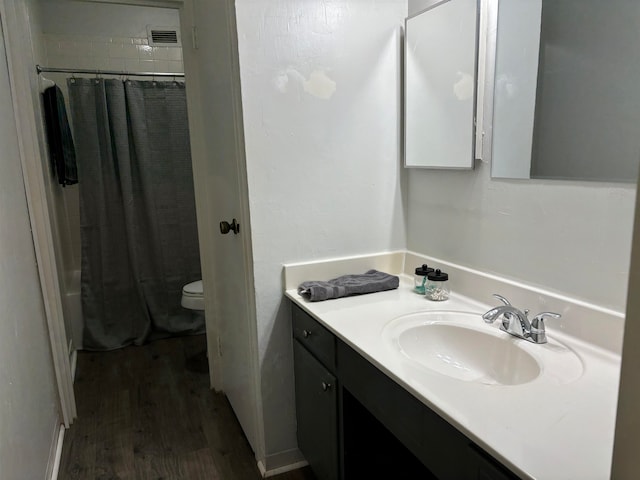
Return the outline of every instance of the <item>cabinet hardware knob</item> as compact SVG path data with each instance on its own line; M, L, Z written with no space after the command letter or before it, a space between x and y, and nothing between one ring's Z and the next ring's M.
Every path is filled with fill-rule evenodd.
M330 383L322 382L322 387L323 391L328 391L333 386Z
M311 336L312 332L308 330L304 329L306 330L303 330L303 334L304 338L309 338Z

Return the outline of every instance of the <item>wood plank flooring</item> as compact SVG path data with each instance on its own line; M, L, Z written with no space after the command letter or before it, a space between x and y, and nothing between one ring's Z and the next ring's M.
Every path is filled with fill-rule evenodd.
M206 338L202 335L161 340L141 347L131 347L111 352L79 353L75 389L79 416L65 435L59 480L123 479L148 480L252 480L261 478L251 449L225 396L209 390L209 377L207 373L198 373L192 357L206 348ZM316 479L308 468L271 477L275 480L312 480Z

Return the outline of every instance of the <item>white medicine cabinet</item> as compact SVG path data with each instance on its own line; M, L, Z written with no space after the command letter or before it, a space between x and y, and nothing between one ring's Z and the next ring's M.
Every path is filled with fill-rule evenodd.
M404 145L405 167L439 168L446 169L473 169L475 157L479 158L482 150L481 141L476 141L476 131L483 132L476 120L481 110L476 105L481 102L482 93L478 88L478 59L480 12L479 0L447 0L434 3L426 9L406 19L405 25L404 62Z

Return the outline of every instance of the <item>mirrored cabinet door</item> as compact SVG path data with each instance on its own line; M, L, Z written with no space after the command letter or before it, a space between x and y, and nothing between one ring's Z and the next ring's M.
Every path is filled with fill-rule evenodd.
M415 167L458 169L473 169L475 136L474 121L475 110L478 24L478 0L449 0L437 3L424 11L407 19L405 26L405 89L404 93L405 145L405 167Z
M491 159L493 178L580 180L634 183L637 179L640 162L640 12L638 2L626 0L486 0L497 2L493 120L493 133Z

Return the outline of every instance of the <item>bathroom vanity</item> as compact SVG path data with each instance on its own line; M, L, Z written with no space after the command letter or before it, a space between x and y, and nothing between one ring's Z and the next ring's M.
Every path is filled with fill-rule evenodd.
M337 338L294 303L292 309L299 446L319 479L361 478L364 471L386 476L399 471L407 478L502 480L518 478L445 420L405 390L344 342ZM372 431L376 431L375 440L376 455L362 451L362 444L368 441Z
M285 268L286 295L292 302L293 346L299 447L319 479L392 478L401 473L404 478L472 479L555 478L608 479L611 464L620 358L614 350L618 340L616 332L602 346L592 343L588 333L598 320L614 312L591 311L589 306L537 291L528 296L522 286L472 272L450 264L445 267L453 274L452 297L446 302L431 302L413 292L413 283L407 272L417 261L407 253L410 260L401 262L355 259L355 265L338 261L338 266L320 263ZM490 289L527 303L536 314L540 304L563 313L563 319L549 330L549 344L538 345L519 339L483 322L481 315L494 305L460 294L472 290L491 303ZM398 290L314 303L301 298L294 287L301 278L330 279L345 271L357 272L361 263L401 276ZM446 343L447 358L421 357L421 351L436 350ZM623 323L607 317L608 327L614 331ZM577 317L582 333L568 335Z

